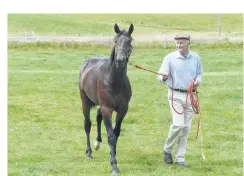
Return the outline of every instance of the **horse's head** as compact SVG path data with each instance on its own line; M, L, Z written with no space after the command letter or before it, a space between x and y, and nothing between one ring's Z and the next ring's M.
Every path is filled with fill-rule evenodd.
M118 25L116 23L114 26L114 29L117 34L114 38L115 46L115 52L114 59L117 68L121 69L125 67L129 59L130 55L132 51L132 44L131 46L132 39L131 35L134 29L134 28L133 24L131 24L128 30L129 31L124 30L120 30Z

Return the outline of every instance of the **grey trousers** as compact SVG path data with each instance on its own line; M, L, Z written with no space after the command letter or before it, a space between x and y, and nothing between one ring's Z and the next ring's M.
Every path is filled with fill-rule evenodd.
M189 96L188 95L187 105L185 113L181 114L176 113L172 107L172 91L173 90L169 89L168 94L168 100L170 107L172 115L172 123L169 130L167 139L166 140L164 146L164 151L168 153L172 153L173 146L176 144L176 148L175 159L176 162L181 162L185 160L185 156L187 147L187 143L188 135L190 131L192 120L195 113L192 108ZM187 93L177 92L179 91L174 91L174 97L173 104L175 109L179 112L183 112L183 107L185 103Z

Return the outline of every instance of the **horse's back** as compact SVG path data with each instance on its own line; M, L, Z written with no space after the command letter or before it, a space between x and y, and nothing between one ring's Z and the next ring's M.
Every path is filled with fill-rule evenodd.
M98 104L97 89L97 85L99 81L103 81L104 77L103 67L107 67L108 64L109 66L109 59L98 57L92 57L94 58L90 58L84 62L85 63L81 66L79 78L79 85L80 91L84 91L85 93L94 104Z
M101 66L109 62L109 59L100 57L94 57L87 59L82 65L80 69L80 80L79 78L80 82L82 80L82 76L85 71L87 72L89 70L94 71L98 70ZM95 69L97 70L94 70Z

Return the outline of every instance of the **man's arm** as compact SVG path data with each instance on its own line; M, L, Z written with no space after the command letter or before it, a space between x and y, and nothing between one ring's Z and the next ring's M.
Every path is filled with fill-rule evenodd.
M201 85L202 83L202 76L203 70L202 69L201 58L199 57L197 68L196 78L194 84L194 86L195 88Z
M168 79L169 65L169 60L167 56L166 56L162 63L160 68L158 72L159 73L163 75L157 75L157 79L162 83L166 83L167 79Z

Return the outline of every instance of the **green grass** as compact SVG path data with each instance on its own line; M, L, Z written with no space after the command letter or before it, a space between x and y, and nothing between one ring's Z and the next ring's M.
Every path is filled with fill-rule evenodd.
M8 14L8 35L23 35L26 30L29 34L32 31L38 35L110 35L113 33L113 24L118 23L121 28L128 28L130 23L134 23L135 27L136 35L140 34L167 33L173 33L185 31L186 32L196 32L200 33L207 32L213 32L217 34L218 30L218 14ZM243 14L221 14L221 31L230 35L237 35L234 33L243 33Z
M81 110L81 105L77 83L80 64L89 57L94 55L109 56L111 47L103 47L55 48L46 47L16 48L10 46L8 52L8 176L17 176L76 175L109 175L110 167L109 161L110 157L105 128L102 123L102 132L103 142L99 151L93 151L94 160L87 160L85 155L86 143ZM203 76L203 84L200 89L200 98L204 130L204 147L206 154L206 161L201 160L201 148L199 139L195 139L197 119L194 119L189 139L186 160L190 165L190 169L183 169L176 166L168 166L162 163L162 148L167 135L171 119L171 115L167 101L167 86L162 86L156 81L156 76L148 72L141 71L129 66L128 73L132 86L133 95L128 113L122 125L122 129L117 148L117 158L121 176L131 176L192 175L196 176L242 175L243 161L242 108L243 103L242 46L233 44L223 49L216 47L196 47L191 49L201 54L205 76ZM135 47L130 59L135 64L157 71L164 56L174 49L166 50L156 47ZM93 143L96 137L95 109L91 111L92 123L91 142ZM211 75L212 72L240 72L236 75Z

